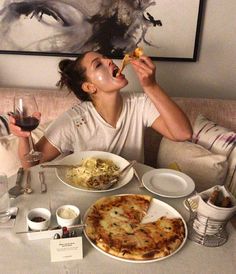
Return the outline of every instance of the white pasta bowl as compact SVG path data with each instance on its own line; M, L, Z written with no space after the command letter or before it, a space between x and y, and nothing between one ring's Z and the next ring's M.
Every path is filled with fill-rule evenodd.
M78 224L80 215L80 211L79 208L73 205L63 205L56 210L56 216L58 225L59 225L62 227L64 227Z
M56 164L67 165L79 165L83 162L82 161L88 158L97 158L111 160L115 163L114 164L118 166L120 170L121 170L129 164L129 161L128 161L120 156L112 153L100 151L82 151L80 152L76 152L70 155L65 157L61 160L56 163ZM74 184L68 176L68 168L64 167L58 167L60 168L56 168L56 174L60 181L66 185L72 188L80 191L93 192L107 192L115 190L120 188L124 186L129 183L132 179L134 174L134 169L130 168L124 176L115 184L110 188L102 190L94 189L90 189L86 187L80 185Z

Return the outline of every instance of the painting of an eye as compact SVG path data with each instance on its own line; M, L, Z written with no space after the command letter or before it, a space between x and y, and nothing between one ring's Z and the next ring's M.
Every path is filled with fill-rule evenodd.
M58 24L64 26L68 26L70 25L69 21L68 23L66 18L65 18L59 13L46 7L39 6L29 14L30 18L35 17L37 18L37 20L42 22L46 24L52 25L56 25Z
M89 1L79 0L0 0L0 53L8 52L15 53L53 55L63 55L76 56L81 53L91 50L95 51L98 50L104 55L117 58L122 58L126 52L130 52L138 46L144 48L146 54L152 57L174 57L178 58L183 56L187 51L187 57L193 53L196 32L201 0L190 1L186 0L163 0L108 0L104 1L100 0ZM188 26L187 31L183 28ZM171 42L175 40L175 45Z

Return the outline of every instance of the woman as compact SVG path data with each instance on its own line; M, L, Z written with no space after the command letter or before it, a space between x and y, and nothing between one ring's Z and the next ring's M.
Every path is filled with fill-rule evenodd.
M131 65L136 73L144 92L145 93L121 93L120 91L128 82L123 74L116 76L118 68L111 60L96 52L87 52L79 57L74 61L67 59L61 61L59 65L61 74L60 87L66 85L77 97L83 101L60 116L48 129L45 134L36 145L36 149L43 153L43 161L51 161L61 154L87 150L100 150L107 151L118 154L127 159L134 159L141 162L143 161L143 148L144 128L150 126L155 130L171 140L182 141L191 138L192 130L188 119L180 109L165 93L157 83L155 79L155 66L149 57L143 55L137 60L131 60ZM29 166L29 163L24 162L24 156L29 150L28 137L30 133L21 131L15 124L14 118L11 116L10 128L12 133L20 137L19 148L19 155L24 167Z

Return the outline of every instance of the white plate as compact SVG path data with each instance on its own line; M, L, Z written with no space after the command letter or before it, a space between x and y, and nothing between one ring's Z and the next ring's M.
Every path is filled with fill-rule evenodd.
M178 198L183 197L188 195L194 191L195 187L194 181L187 175L179 171L177 171L170 169L154 169L144 174L142 178L143 183L146 189L153 193L158 195L160 196L172 198Z
M168 258L178 252L184 245L186 241L188 233L187 230L187 226L183 218L178 211L177 211L172 207L166 203L159 200L155 198L152 198L152 201L145 217L143 218L142 223L147 223L155 221L159 218L163 216L165 216L169 218L181 218L183 222L185 229L185 237L182 243L179 247L177 247L179 248L169 255L161 258L152 259L148 260L134 260L122 258L110 254L101 249L93 242L90 239L87 235L85 230L84 229L84 233L86 237L93 247L94 247L102 253L112 258L122 261L134 263L149 263L162 260ZM90 207L86 212L83 218L83 223L85 223L89 210L93 205L90 206ZM123 196L121 195L116 195L119 196ZM124 194L122 195L126 195L128 194Z
M74 153L64 158L59 162L57 163L62 164L70 164L75 165L79 164L85 159L89 157L93 157L103 159L107 159L111 160L121 169L128 165L129 163L127 160L117 155L108 152L96 151L81 151L83 152ZM127 174L112 187L108 189L104 190L101 190L89 189L82 186L77 186L72 184L66 176L66 172L67 168L66 168L60 167L62 168L56 168L56 174L59 179L65 184L68 186L81 191L92 192L106 192L121 188L122 187L131 181L134 172L132 167L127 173Z

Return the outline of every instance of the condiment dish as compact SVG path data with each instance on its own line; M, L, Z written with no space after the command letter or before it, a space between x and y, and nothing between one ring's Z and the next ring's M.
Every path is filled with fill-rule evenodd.
M35 208L31 210L30 210L27 215L27 224L29 228L33 231L38 231L47 230L50 224L51 216L51 212L46 208Z
M79 208L73 205L64 205L60 207L56 210L56 216L58 225L62 226L69 226L73 225L78 224L79 220L80 212Z

